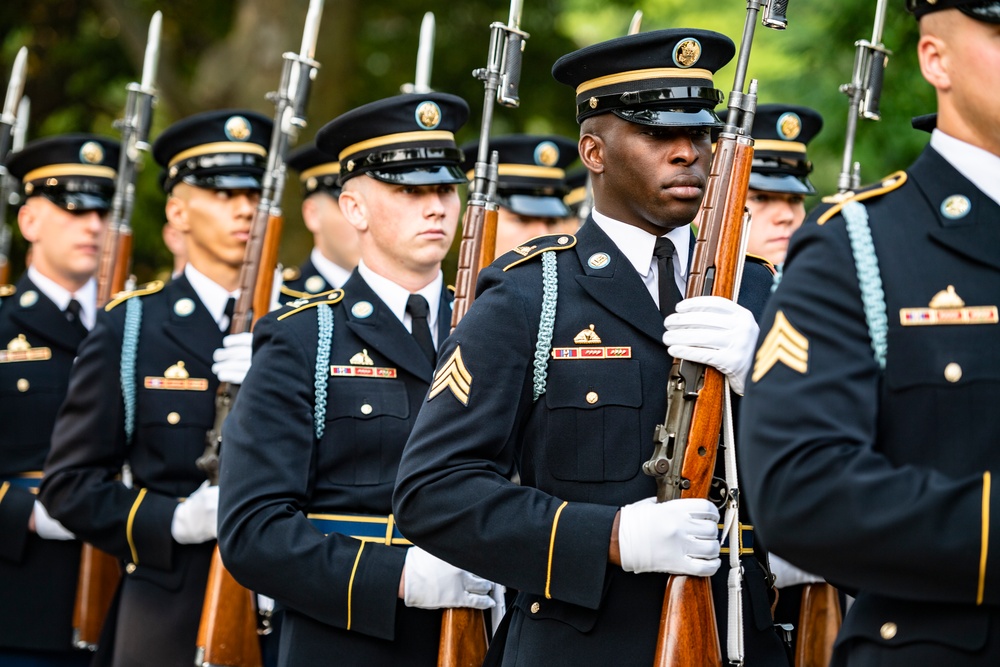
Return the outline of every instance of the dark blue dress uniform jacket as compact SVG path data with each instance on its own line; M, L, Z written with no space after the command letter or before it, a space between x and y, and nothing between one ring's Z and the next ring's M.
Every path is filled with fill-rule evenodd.
M70 379L69 393L57 420L41 494L52 515L81 538L124 561L126 573L120 590L113 646L115 664L191 665L213 543L180 546L171 536L171 521L179 500L193 493L206 478L194 463L204 450L206 433L213 425L217 379L211 370L213 350L221 346L223 334L183 275L155 293L140 297L143 308L134 379L136 390L135 432L131 443L126 442L120 368L126 303L98 313L97 324L83 344ZM166 390L145 387L145 378L159 378L181 360L190 379L205 379L204 389ZM128 489L118 480L123 464L129 462L134 484ZM113 647L102 637L101 653Z
M0 653L5 648L69 651L72 646L72 615L75 598L81 544L77 541L45 541L27 530L36 495L15 481L21 474L41 472L48 451L56 414L66 394L72 363L83 337L66 319L58 307L25 276L17 283L15 292L0 300L0 351L21 335L36 352L48 347L50 358L44 360L20 361L5 360L0 366L0 482L12 480L0 499ZM37 297L30 305L21 305L20 300L32 291Z
M773 552L858 594L838 637L836 665L1000 665L1000 494L992 477L1000 467L1000 324L903 326L901 309L926 308L935 294L951 285L967 306L1000 306L1000 208L929 147L908 171L906 181L868 192L865 199L885 293L888 319L888 350L884 372L874 360L844 220L839 214L819 225L809 221L793 239L780 286L768 305L760 336L767 337L778 312L808 343L808 366L803 373L779 362L749 388L744 402L741 445L743 480L762 537ZM942 204L954 194L967 197L971 206L965 216L952 220L942 214Z
M445 378L450 359L458 353L471 380L466 406L450 388L424 403L401 464L394 504L402 531L414 542L450 562L518 590L503 657L503 665L652 665L666 575L627 573L607 561L613 519L621 506L655 495L655 481L641 472L641 465L652 455L654 427L664 419L670 358L662 341L663 319L636 270L598 226L590 220L579 231L574 247L555 251L558 265L558 306L551 346L573 348L576 335L592 326L603 347L630 347L630 358L594 359L549 359L544 395L532 402L533 366L543 293L541 260L536 256L505 271L503 267L524 258L512 251L481 273L476 301L440 353L438 377ZM787 665L770 618L764 571L752 557L745 557L747 665ZM720 630L724 634L726 561L714 586ZM594 269L587 260L601 251L611 259ZM558 236L528 241L559 248ZM756 287L769 290L770 273L757 265L768 277ZM515 471L520 474L520 486L508 481ZM745 290L753 291L753 279L745 278Z
M401 453L431 379L434 369L409 332L356 271L344 286L345 297L332 307L334 324L330 357L327 365L325 430L320 441L315 437L314 418L318 318L315 306L278 319L301 305L288 306L260 320L254 330L254 362L225 426L220 485L220 546L224 562L240 583L272 598L284 609L279 664L436 665L442 612L406 608L397 595L407 547L362 541L336 533L326 536L310 524L307 514L360 514L388 516ZM331 376L330 366L352 367L351 359L365 351L375 368L396 369L394 378ZM438 341L446 339L451 321L450 295L443 289L438 317ZM337 291L311 300L319 304L341 293Z

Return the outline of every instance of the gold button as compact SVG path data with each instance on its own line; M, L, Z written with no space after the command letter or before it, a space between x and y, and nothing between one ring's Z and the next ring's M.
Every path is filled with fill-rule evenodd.
M880 634L883 639L889 640L895 637L898 629L896 624L892 622L886 622L881 626L880 630Z
M532 614L537 614L540 610L540 604L537 602L535 602L531 605L530 610Z
M28 391L30 384L28 380L24 378L22 378L17 381L16 385L19 392L23 393Z
M593 391L589 391L586 396L586 401L590 404L594 404L600 399L597 393Z
M170 412L167 416L167 422L173 425L177 424L180 420L180 416L178 412Z
M373 410L373 408L370 404L366 403L361 406L360 410L362 414L367 415L371 414Z
M126 571L129 575L130 574L134 573L137 568L136 564L131 562L126 565Z
M946 380L952 383L958 382L961 378L963 372L961 367L958 363L952 362L947 364L944 370L944 376Z

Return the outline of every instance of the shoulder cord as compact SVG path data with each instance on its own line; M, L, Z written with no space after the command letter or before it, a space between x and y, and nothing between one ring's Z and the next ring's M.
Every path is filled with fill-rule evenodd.
M885 299L878 261L874 246L866 207L861 202L853 201L844 205L841 212L844 217L854 259L861 292L861 296L875 360L881 369L885 370L887 349L887 332L888 322Z
M542 252L543 297L542 302L540 322L533 363L534 371L533 401L537 401L541 395L545 393L547 378L547 365L551 352L558 293L557 262L555 253L551 251Z
M120 378L124 407L124 426L127 446L131 444L135 428L136 400L136 366L137 352L142 315L142 302L140 298L130 298L126 304L126 314L124 326L120 366Z
M727 654L730 665L742 665L744 660L744 623L742 593L742 584L743 572L741 560L742 552L742 526L739 520L739 492L730 385L727 377L724 384L723 424L723 439L726 482L729 490L727 497L724 520L723 535L728 535L730 569L728 576L728 615Z
M321 439L325 430L325 419L327 404L327 385L330 372L329 366L334 324L333 312L330 306L326 304L322 304L316 307L318 319L318 335L314 385L315 393L314 420L314 428L317 440Z

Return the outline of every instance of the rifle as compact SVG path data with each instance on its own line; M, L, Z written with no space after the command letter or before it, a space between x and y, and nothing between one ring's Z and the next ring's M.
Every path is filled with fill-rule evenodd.
M13 237L11 227L6 221L8 205L19 205L22 200L18 180L6 173L0 159L0 284L7 283L10 278L10 255ZM17 108L17 116L13 130L11 148L10 153L16 153L22 149L26 140L28 120L30 116L30 98L22 96Z
M6 212L10 193L17 190L13 185L4 163L16 134L15 130L21 109L20 104L24 86L27 61L27 47L21 47L15 59L6 94L3 110L0 116L0 180L2 180L2 201L0 201L0 284L6 284L10 275L10 252L12 240L12 234L10 226L6 224ZM21 133L21 146L25 134Z
M270 310L270 301L283 218L281 203L286 177L286 161L289 150L306 124L306 112L311 84L320 65L314 58L324 0L310 0L299 53L286 52L279 89L266 97L275 104L275 121L262 182L261 197L254 215L239 277L239 292L230 326L230 334L249 332L256 321ZM259 666L261 661L256 618L255 595L238 584L224 567L217 545L213 555L197 639L196 664L233 667ZM222 439L222 427L239 389L238 385L221 383L216 398L216 416L213 428L207 434L205 452L197 460L198 467L205 472L211 484L218 484L219 451Z
M757 81L751 79L747 93L743 92L757 15L763 5L762 24L777 29L786 28L786 0L748 0L733 89L729 98L727 122L719 136L706 187L706 194L695 220L698 231L686 297L713 295L735 300L742 272L748 216L745 206L753 155L753 140L750 135L757 102ZM654 437L655 449L652 458L643 464L643 472L656 478L658 503L680 498L707 498L712 485L727 387L724 375L715 368L674 358L668 382L667 409L664 423L657 426ZM658 667L701 667L722 665L710 580L706 577L671 575L666 586L654 663Z
M414 83L401 85L401 93L426 93L432 91L430 84L433 60L436 26L434 12L426 12L423 17L420 28L416 69Z
M799 630L797 634L795 650L795 667L827 667L831 660L834 640L840 628L842 615L837 589L826 583L811 583L803 587L799 619Z
M853 162L853 153L858 117L876 121L880 120L879 104L884 80L884 72L888 62L888 56L892 54L881 42L886 10L886 0L877 0L872 37L871 41L861 40L855 42L856 51L851 83L840 85L839 90L850 98L842 168L838 178L838 194L861 187L860 162Z
M102 242L97 275L97 303L99 308L111 301L114 295L124 289L130 272L132 241L131 221L140 151L149 151L148 141L155 90L155 77L159 54L162 13L158 11L153 14L149 26L141 83L131 83L126 87L128 92L124 117L114 124L121 130L121 147L114 195L107 225ZM77 648L96 651L103 626L121 576L117 558L85 542L82 547L73 617L73 643Z

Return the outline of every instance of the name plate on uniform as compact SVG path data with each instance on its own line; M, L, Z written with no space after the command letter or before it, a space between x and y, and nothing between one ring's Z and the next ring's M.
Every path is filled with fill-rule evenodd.
M209 388L209 383L208 379L198 378L179 378L157 377L144 377L144 385L145 389L170 390L205 391Z
M360 377L380 379L389 379L397 377L397 369L369 366L330 366L330 372L331 376L344 377Z
M553 348L551 354L553 359L624 359L631 358L632 354L630 346L620 346L618 347L573 347Z
M900 320L902 326L960 325L983 324L996 324L998 320L998 308L994 306L980 306L976 307L946 308L941 309L933 308L906 308L900 309Z

